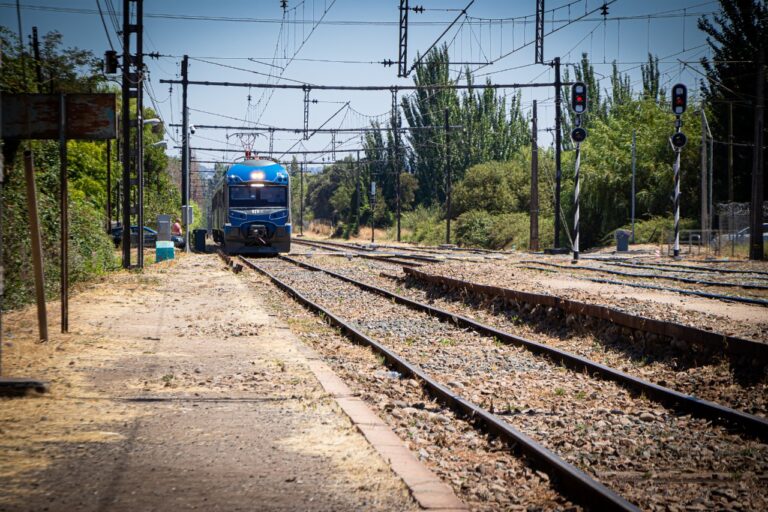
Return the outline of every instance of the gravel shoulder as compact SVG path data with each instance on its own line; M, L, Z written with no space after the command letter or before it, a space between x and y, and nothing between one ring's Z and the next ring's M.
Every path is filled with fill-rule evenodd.
M728 507L764 508L768 498L762 489L766 475L766 445L742 438L707 422L676 414L641 397L635 397L613 384L559 368L518 348L504 345L483 337L442 324L429 317L394 305L388 300L362 292L321 273L286 271L286 264L268 265L291 284L394 350L470 400L495 412L512 424L644 508L664 510L667 505L697 508Z
M228 272L215 256L192 255L148 268L143 274L120 272L71 297L70 335L57 334L56 303L50 303L52 341L46 344L34 343L35 313L31 308L4 315L4 374L35 377L50 381L51 393L0 402L0 510L254 510L414 510L418 509L403 485L316 382L287 327L265 311L257 289L249 288L241 278Z

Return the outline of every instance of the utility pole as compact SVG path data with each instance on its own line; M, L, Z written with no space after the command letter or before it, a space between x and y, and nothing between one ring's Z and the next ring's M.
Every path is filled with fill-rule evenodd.
M728 164L727 168L728 184L728 202L731 203L734 201L733 169L733 101L728 101L729 109L728 134Z
M107 178L106 191L106 202L107 224L107 234L111 231L112 212L111 189L112 191L111 176L111 140L106 140L106 153L107 167L106 169L107 173L106 180Z
M761 44L759 51L756 90L756 104L754 122L754 136L752 178L750 243L750 260L762 260L764 256L763 227L763 203L764 199L763 168L763 147L764 115L763 110L765 71L765 60L764 49Z
M131 39L132 27L130 20L130 6L131 0L123 0L123 52L122 61L123 65L122 86L122 109L123 163L122 184L123 201L122 240L122 266L127 269L131 267L130 229L131 223L130 219L131 207L130 200L131 180L130 157L130 111L131 81L130 77L131 61L130 43Z
M446 108L444 112L445 147L444 149L445 153L446 192L446 244L451 244L450 231L451 217L452 213L451 208L452 178L452 174L450 160L450 148L449 133L450 129L449 120L449 109Z
M700 152L701 162L700 179L701 183L700 202L701 202L700 209L701 220L700 222L702 233L702 241L704 241L708 227L707 226L709 217L708 212L707 157L707 145L706 122L706 116L702 104L701 113L701 145Z
M554 251L560 252L560 242L561 220L560 214L561 182L562 173L561 162L561 149L562 145L561 122L562 115L561 106L561 89L562 85L560 71L560 57L554 58L555 76L555 165L556 169L555 192L554 233Z
M188 101L188 56L184 55L182 59L181 71L182 83L182 142L181 175L181 201L182 219L185 243L185 252L189 252L189 227L188 223L189 213L189 170L190 165L189 158L189 124Z
M534 251L539 251L539 228L538 224L539 208L538 175L538 157L537 128L537 101L533 99L532 114L532 132L531 136L532 144L531 169L531 188L530 211L530 233L529 250Z
M632 134L631 157L631 166L632 170L631 185L631 240L634 245L635 242L635 202L636 194L635 190L636 178L636 130L633 130Z
M43 82L42 75L41 61L40 54L40 48L38 32L38 28L34 25L32 28L32 38L33 54L35 62L37 89L38 93L42 93Z
M137 198L137 222L138 226L137 247L137 267L144 269L144 192L143 159L144 155L143 140L143 76L144 72L143 61L143 0L136 0L136 20L135 24L136 38L136 44L135 67L137 83L136 110L136 143L137 147L136 156Z

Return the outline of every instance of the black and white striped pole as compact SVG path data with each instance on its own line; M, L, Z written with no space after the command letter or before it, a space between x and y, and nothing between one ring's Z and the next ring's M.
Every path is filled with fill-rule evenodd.
M574 180L575 184L574 193L574 219L573 258L572 263L577 263L579 259L579 242L580 226L579 222L580 210L580 161L581 155L580 144L585 140L587 133L585 129L581 127L582 121L581 115L587 110L587 92L586 85L582 82L577 82L572 85L571 94L571 105L573 110L576 115L575 122L575 127L571 132L571 137L575 145L576 150Z
M681 130L682 124L681 116L686 109L687 103L687 87L683 84L675 84L672 89L672 110L676 117L675 124L675 132L669 140L675 152L675 158L673 170L674 174L674 238L673 257L677 260L680 256L679 233L680 207L680 165L681 151L687 142L687 138Z

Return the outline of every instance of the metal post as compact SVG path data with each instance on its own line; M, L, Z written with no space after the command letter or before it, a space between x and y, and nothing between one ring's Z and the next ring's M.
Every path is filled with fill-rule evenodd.
M399 116L399 110L397 104L397 89L392 89L392 110L394 129L394 155L393 162L396 179L396 209L397 231L397 241L401 242L401 185L400 174L399 151L399 127L400 123Z
M355 187L356 193L356 222L358 233L360 229L360 205L361 201L360 192L360 150L357 150L357 156L356 179L355 177L356 183Z
M112 191L111 174L111 140L106 140L106 155L107 173L106 180L107 178L106 191L106 202L107 224L107 232L109 233L111 229L112 213L112 206L111 195Z
M61 333L68 333L68 288L69 284L68 267L68 247L69 235L68 212L68 181L67 148L66 129L68 121L66 115L66 94L60 93L60 120L59 124L60 160L60 220L61 224L60 228L61 232L60 248L61 254L60 270L61 298Z
M535 64L544 64L544 58L543 56L544 52L543 48L544 42L544 19L545 15L544 6L544 0L536 0L535 36Z
M674 177L674 242L673 255L675 258L679 258L680 251L679 244L679 230L680 208L680 160L681 148L675 148Z
M182 216L185 244L185 252L189 251L188 221L189 189L188 185L189 177L189 116L187 103L188 99L188 56L184 55L182 59L181 73L182 79L182 153L181 170Z
M298 235L303 236L304 202L304 170L306 164L304 163L300 165L300 234Z
M632 135L631 158L632 173L631 182L631 232L632 230L631 240L634 245L635 241L635 208L636 190L635 186L636 182L636 131L633 129Z
M445 143L445 168L447 184L446 185L446 244L451 244L450 233L451 215L452 213L451 208L452 176L450 160L450 151L449 134L450 130L449 119L449 110L445 108L444 115Z
M137 240L137 264L139 268L144 268L144 186L143 161L144 157L143 138L143 75L144 71L143 66L143 0L136 0L136 46L135 67L138 80L137 86L136 117L136 142L137 148L136 155L137 199L136 203L138 231Z
M538 115L536 112L536 100L533 100L533 116L531 120L531 216L531 227L530 240L527 248L534 252L539 250L539 141Z
M752 178L751 183L752 187L751 202L750 252L749 259L754 260L760 260L764 258L763 226L763 203L764 199L763 168L763 138L764 124L763 117L764 73L765 64L764 59L764 49L761 45L759 50L756 91L756 104L754 122L754 136Z
M376 189L376 185L374 181L371 181L371 243L373 244L375 241L375 209Z
M39 340L48 341L48 331L43 266L43 256L37 202L37 196L32 152L28 150L24 152L24 162L28 211L30 228L32 252L32 258L34 274L38 322Z
M575 165L574 178L574 205L575 209L574 216L574 228L573 251L573 263L577 262L579 258L579 238L580 228L579 224L580 206L580 143L576 142L576 149Z
M560 241L561 221L560 216L561 178L562 174L561 161L562 133L561 135L561 119L562 115L561 108L561 90L562 84L560 74L560 57L554 58L555 76L555 166L556 168L554 222L554 249L560 249Z
M130 217L131 209L130 193L131 189L130 150L131 146L130 141L130 64L131 60L130 45L130 0L123 0L123 66L122 89L122 122L123 148L122 198L123 209L122 216L122 266L127 269L131 267L130 234L131 221Z
M407 33L408 25L408 18L409 4L408 0L400 0L399 13L400 11L399 36L398 69L398 77L407 77L408 73L407 50L407 43L408 37Z

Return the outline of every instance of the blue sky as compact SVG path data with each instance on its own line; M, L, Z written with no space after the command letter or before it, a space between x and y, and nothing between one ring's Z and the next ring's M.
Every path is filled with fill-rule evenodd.
M181 122L181 87L159 83L160 79L179 78L181 54L190 55L190 80L273 83L275 72L287 80L332 85L408 85L413 79L397 78L397 68L378 64L385 59L398 59L398 0L289 0L285 18L279 0L145 0L145 51L170 56L146 60L151 75L148 90L166 123ZM679 81L689 85L689 94L695 96L700 78L698 60L709 53L704 36L695 26L698 16L718 10L718 2L659 0L636 1L618 0L611 4L605 22L598 12L580 21L571 21L603 5L597 0L548 0L545 33L563 27L545 38L545 61L559 55L563 63L577 63L583 51L590 54L604 90L608 88L612 60L631 75L634 89L641 87L639 66L651 52L661 58L662 81L668 86ZM476 70L476 82L484 81L486 72L494 83L550 82L555 78L550 66L534 65L534 44L509 52L533 40L535 0L476 0L445 37L453 61L493 63ZM192 124L245 124L237 119L284 127L303 127L303 92L299 90L277 90L270 96L257 89L192 86L189 92ZM28 34L35 25L41 34L53 29L62 32L65 45L89 49L100 56L109 46L107 32L116 50L120 48L112 21L105 15L106 31L98 14L96 0L21 0L23 33ZM392 101L390 92L312 91L311 97L319 102L310 106L309 127L318 127L349 100L351 104L329 122L326 127L363 127L373 118L386 119ZM424 5L425 13L409 13L409 61L430 46L470 0L411 0L411 6ZM523 107L528 110L533 99L539 100L539 126L552 126L554 111L552 88L522 90ZM193 137L192 146L241 148L237 137L224 131L200 130ZM17 31L15 2L0 2L0 24ZM322 149L330 146L330 135L319 134L296 145L295 149ZM288 149L300 140L300 134L275 133L274 149ZM358 136L339 135L336 142L346 148L359 148ZM227 155L220 152L198 152L199 158L220 159ZM111 0L121 21L122 0ZM256 149L269 147L265 137L256 140ZM175 129L169 129L169 142L180 140ZM109 0L99 0L102 9L108 9ZM551 144L550 137L540 137L541 144ZM513 94L514 90L502 90L499 94Z

